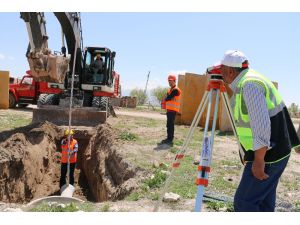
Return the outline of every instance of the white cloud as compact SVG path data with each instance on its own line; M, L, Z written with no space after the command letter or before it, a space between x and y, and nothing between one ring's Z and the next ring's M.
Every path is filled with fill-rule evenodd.
M6 58L5 55L0 53L0 60L4 60Z
M13 56L9 56L8 59L12 61L16 60L15 59Z

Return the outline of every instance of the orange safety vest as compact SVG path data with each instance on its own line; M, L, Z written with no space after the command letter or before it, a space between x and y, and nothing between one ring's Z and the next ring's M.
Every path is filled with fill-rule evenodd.
M169 92L168 90L168 95L174 90L172 89L177 89L179 93L179 95L178 96L174 96L171 100L167 101L166 102L166 110L171 110L177 112L179 112L180 108L180 102L181 90L177 87L172 87L174 88L170 88Z
M62 153L61 158L61 163L68 163L68 139L66 138L65 140L64 138L61 144ZM77 140L73 139L71 140L70 141L70 152L74 150L76 146L77 150L78 150L78 145ZM70 154L70 163L76 163L77 159L77 152Z

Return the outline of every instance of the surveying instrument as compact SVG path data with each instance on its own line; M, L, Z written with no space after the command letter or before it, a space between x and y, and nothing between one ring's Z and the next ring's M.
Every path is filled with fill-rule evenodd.
M165 185L161 193L159 200L155 206L153 211L158 211L160 205L172 178L174 170L180 166L180 162L184 157L184 155L193 135L195 129L199 123L202 114L207 106L207 112L204 131L202 148L200 161L197 169L198 173L196 181L197 187L198 185L194 212L201 212L205 187L209 186L208 185L208 181L209 175L211 168L210 169L212 155L212 151L214 142L214 137L218 112L220 94L223 101L223 103L229 117L229 120L235 136L237 139L237 135L235 123L228 95L226 88L224 84L223 77L221 73L221 65L217 65L219 66L214 66L207 69L207 74L209 77L209 81L205 92L198 108L192 122L186 138L181 148L176 155L176 156L172 165L172 170L169 176L166 181ZM215 102L214 107L212 125L211 131L209 136L208 130L209 124L209 118L211 114L212 103L214 92L215 94ZM238 141L239 149L239 153L242 163L244 154L240 143Z

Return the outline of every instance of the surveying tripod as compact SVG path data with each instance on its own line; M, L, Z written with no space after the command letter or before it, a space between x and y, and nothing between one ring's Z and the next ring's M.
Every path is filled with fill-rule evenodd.
M198 185L194 212L200 212L202 207L203 197L204 193L204 189L208 186L208 177L209 177L213 146L214 142L214 137L218 112L220 94L223 101L223 103L229 117L230 123L234 133L234 134L237 139L237 133L232 111L230 104L229 99L220 70L220 66L216 67L211 67L207 69L207 75L209 75L209 81L205 92L198 108L191 124L187 137L184 142L181 149L178 152L172 165L172 170L169 176L166 181L165 185L161 193L159 200L155 206L153 211L158 211L160 204L173 176L174 169L180 167L180 161L184 158L184 154L190 142L193 135L195 129L199 123L202 114L207 106L207 112L204 131L202 149L200 161L198 167L198 173L196 181L197 187ZM214 106L212 126L211 131L211 135L208 134L209 118L211 113L212 101L214 92L215 94L215 102ZM241 145L238 140L239 149L239 153L242 163L244 154Z

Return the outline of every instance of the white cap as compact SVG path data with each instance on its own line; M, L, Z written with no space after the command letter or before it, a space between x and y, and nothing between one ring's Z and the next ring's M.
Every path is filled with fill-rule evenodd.
M231 67L240 67L238 68L244 67L248 67L248 65L243 65L243 61L244 63L247 59L247 58L243 52L236 50L230 50L226 51L223 58L220 63L223 65Z

